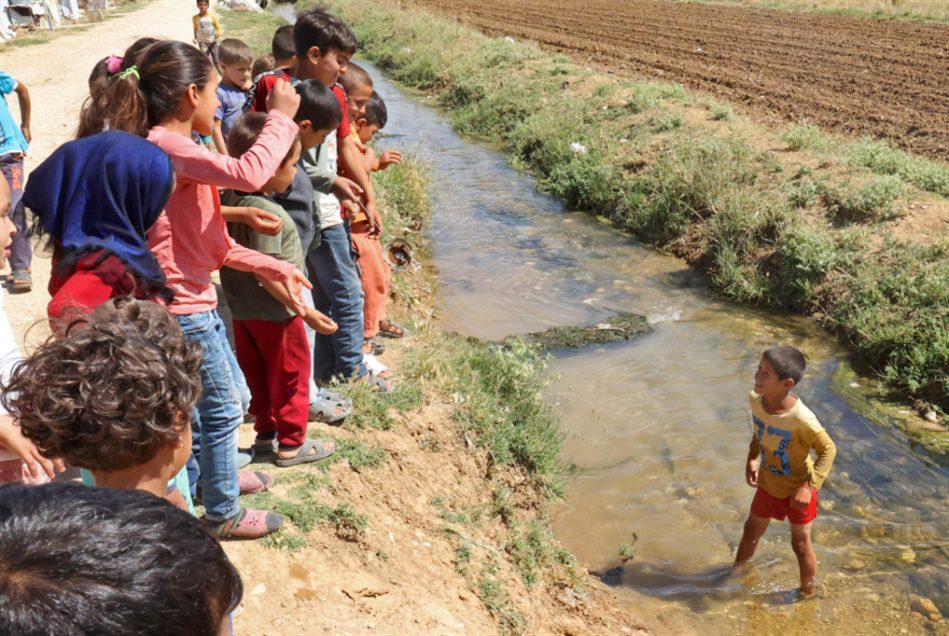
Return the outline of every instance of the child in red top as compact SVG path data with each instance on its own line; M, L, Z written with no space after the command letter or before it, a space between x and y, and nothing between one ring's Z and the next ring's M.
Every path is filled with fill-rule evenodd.
M300 285L310 286L297 267L238 245L228 236L221 212L217 187L254 192L270 179L295 141L299 127L292 121L300 100L288 83L276 87L269 97L271 106L266 124L256 144L239 159L212 152L193 143L192 134L210 135L218 102L216 94L218 76L208 59L192 46L179 42L163 41L148 48L135 66L114 81L105 96L110 128L127 130L145 136L170 156L178 183L166 206L166 211L148 232L148 244L162 268L175 298L169 306L188 338L203 345L202 369L203 394L194 413L194 449L200 468L200 480L207 519L220 537L257 538L277 530L284 519L275 513L241 508L236 499L241 492L266 490L271 480L259 472L241 483L237 474L237 430L243 417L234 375L240 371L227 341L210 273L223 266L256 273L283 286L299 314L305 312Z

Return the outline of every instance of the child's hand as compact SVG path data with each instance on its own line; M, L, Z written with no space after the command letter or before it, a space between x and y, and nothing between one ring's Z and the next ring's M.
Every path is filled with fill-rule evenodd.
M0 444L19 457L25 464L30 475L34 478L39 477L42 469L50 479L55 478L57 472L63 472L65 467L61 459L51 460L41 455L37 447L23 435L21 429L7 416L3 416L0 420Z
M806 482L797 488L797 489L789 504L791 508L802 509L809 505L812 495L813 490Z
M293 304L292 309L301 317L306 318L309 308L304 302L302 295L302 288L312 289L312 285L306 277L296 268L291 276L282 282Z
M245 218L243 222L256 232L271 236L276 236L282 230L283 222L281 218L274 214L255 207L246 207Z
M341 176L337 176L332 187L333 192L337 197L341 201L349 200L354 201L363 195L363 189L355 182L347 178Z
M331 335L337 331L338 326L334 321L324 314L314 309L310 309L304 317L305 323L321 335Z
M404 159L403 155L399 151L392 149L386 149L379 157L379 170L382 170L392 164L398 165L402 163Z
M21 126L21 131L24 138L28 143L32 141L31 131L29 126Z
M375 238L380 236L384 229L382 219L374 203L370 203L366 208L367 214L369 218L370 226L369 236Z
M758 483L758 459L752 459L747 462L745 473L746 483L752 487L757 487Z
M300 102L300 97L291 85L289 81L277 81L268 95L266 101L266 107L268 111L273 110L280 110L291 118L294 118L298 110Z

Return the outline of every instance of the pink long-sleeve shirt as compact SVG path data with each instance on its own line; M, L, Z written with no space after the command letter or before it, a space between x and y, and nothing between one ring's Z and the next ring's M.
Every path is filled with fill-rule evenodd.
M178 183L166 206L165 211L148 232L148 244L166 275L168 285L174 292L174 301L168 308L173 314L184 315L214 310L218 303L211 281L211 273L224 266L247 272L254 272L272 280L285 281L294 272L295 266L239 245L228 235L222 214L217 187L253 192L259 190L274 174L294 143L299 128L286 114L272 109L256 143L240 159L219 154L196 144L189 138L160 126L151 129L147 138L167 153L172 161Z

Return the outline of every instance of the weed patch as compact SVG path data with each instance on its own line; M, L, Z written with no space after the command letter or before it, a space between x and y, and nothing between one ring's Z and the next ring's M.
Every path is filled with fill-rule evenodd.
M457 130L505 145L516 165L535 171L539 185L571 206L605 217L641 239L676 252L709 271L715 288L729 298L754 303L777 303L803 311L816 311L819 319L870 360L897 393L921 400L914 388L939 384L944 369L935 365L942 340L924 321L913 320L900 333L914 329L915 353L908 356L901 347L874 348L884 324L856 327L851 308L839 306L846 297L872 298L863 274L853 275L838 259L845 243L840 234L863 224L884 224L903 213L906 198L918 198L921 191L949 197L949 167L896 150L887 144L867 139L847 144L806 122L791 126L769 142L798 152L791 160L812 166L803 171L788 170L780 153L758 152L729 125L701 126L684 120L682 106L702 102L713 120L725 122L735 119L731 108L710 100L696 101L680 85L602 77L574 66L564 55L548 55L531 43L486 37L457 23L417 10L360 1L331 1L329 5L355 28L363 54L387 70L396 81L430 93L449 111ZM490 406L463 405L457 416L467 432L478 433L478 442L504 461L521 453L508 443L510 424L486 427L469 423L484 416L503 423L505 409L489 398ZM895 295L878 309L908 316L932 314L932 305L914 305L933 293ZM921 254L909 244L892 242L886 259L925 269L931 265L908 263ZM877 257L863 245L853 261L873 262ZM812 217L806 231L789 220L805 212ZM872 320L868 303L860 303L862 320ZM930 284L949 288L945 279ZM459 342L447 347L458 354ZM945 395L937 401L949 408Z

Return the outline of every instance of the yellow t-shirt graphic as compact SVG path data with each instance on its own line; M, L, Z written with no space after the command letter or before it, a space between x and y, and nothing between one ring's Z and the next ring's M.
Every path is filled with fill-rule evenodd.
M799 398L793 407L786 412L775 415L767 413L762 405L761 395L751 392L749 398L752 413L753 429L750 451L760 455L758 485L775 498L790 498L801 484L807 483L819 490L830 471L836 454L835 445L816 417ZM811 448L817 452L818 458L815 463L810 456Z

